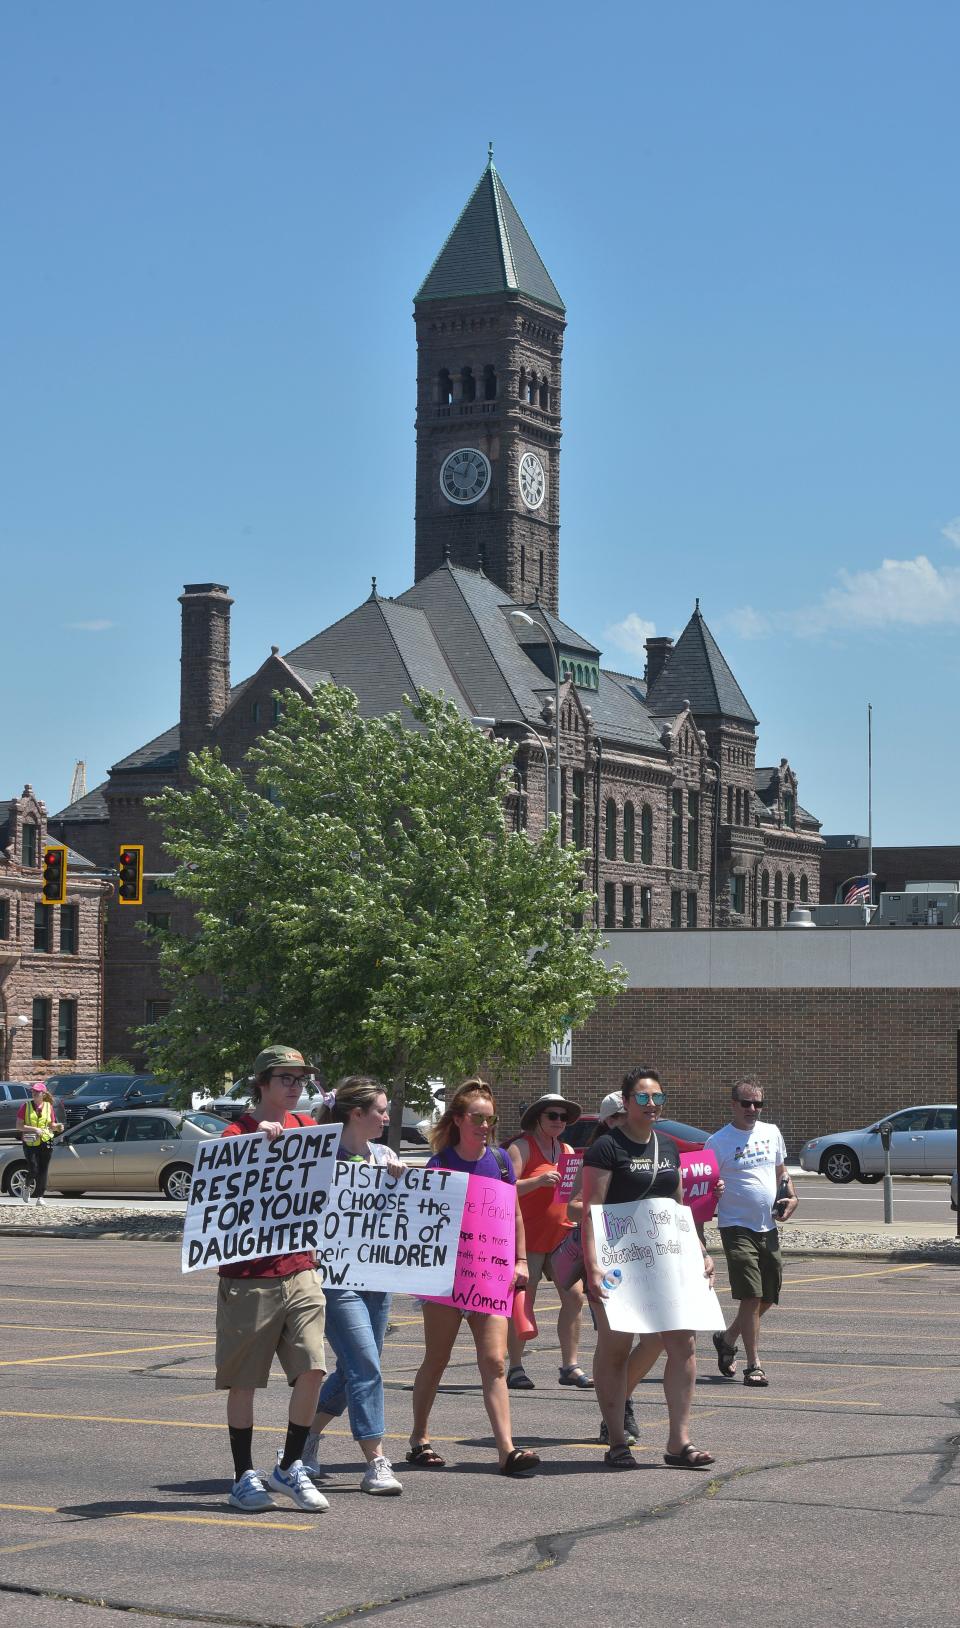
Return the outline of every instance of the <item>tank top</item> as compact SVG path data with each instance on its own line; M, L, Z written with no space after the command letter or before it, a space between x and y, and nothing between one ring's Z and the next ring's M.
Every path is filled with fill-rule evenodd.
M538 1254L548 1254L560 1244L573 1225L566 1217L565 1208L554 1204L554 1187L537 1187L519 1198L527 1249ZM541 1170L557 1168L553 1161L545 1156L531 1132L528 1138L529 1156L518 1178L524 1180L537 1175ZM558 1151L566 1152L572 1151L566 1143L558 1142Z

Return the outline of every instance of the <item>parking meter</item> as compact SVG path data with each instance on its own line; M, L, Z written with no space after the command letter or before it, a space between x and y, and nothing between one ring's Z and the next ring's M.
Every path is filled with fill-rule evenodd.
M884 1224L892 1224L892 1183L891 1160L891 1143L893 1131L892 1121L886 1120L879 1124L878 1129L884 1151L884 1175L883 1179L884 1199Z

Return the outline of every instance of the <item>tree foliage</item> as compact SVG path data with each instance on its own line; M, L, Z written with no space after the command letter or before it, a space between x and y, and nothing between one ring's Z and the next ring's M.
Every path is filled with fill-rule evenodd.
M141 1033L157 1074L210 1088L249 1068L256 1053L271 1040L296 1045L332 1075L359 1070L415 1088L437 1075L451 1081L495 1059L501 1072L524 1063L621 986L595 956L598 933L572 927L574 914L586 905L579 852L557 847L554 827L537 842L505 828L504 806L513 749L478 732L449 702L429 696L410 708L415 726L397 716L362 718L353 693L328 683L307 699L285 692L280 722L251 749L242 772L229 768L210 750L190 758L191 788L170 789L151 803L178 868L171 887L193 906L197 930L191 937L153 929L172 1009Z

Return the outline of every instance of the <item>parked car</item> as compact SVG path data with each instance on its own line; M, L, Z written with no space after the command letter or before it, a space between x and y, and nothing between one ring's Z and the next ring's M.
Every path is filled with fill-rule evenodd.
M134 1191L163 1194L169 1199L184 1200L188 1197L196 1153L203 1142L223 1133L223 1121L216 1116L199 1113L182 1114L165 1108L101 1114L60 1135L53 1144L47 1184L50 1191L76 1195L86 1192ZM19 1144L0 1153L0 1192L21 1199L29 1172Z
M834 1183L847 1183L855 1179L868 1183L878 1181L884 1173L884 1153L879 1126L888 1121L892 1126L890 1158L892 1172L903 1174L952 1174L957 1162L957 1110L955 1106L940 1104L910 1107L890 1114L859 1130L837 1132L808 1140L800 1150L799 1163L804 1170L823 1174Z
M1 1082L0 1087L0 1136L12 1136L16 1129L18 1112L31 1095L31 1086L18 1082Z
M711 1132L694 1127L686 1123L664 1118L656 1121L656 1129L675 1140L681 1153L700 1151ZM600 1116L594 1113L584 1113L570 1126L564 1128L561 1139L574 1149L586 1148L592 1137Z
M104 1086L129 1085L135 1081L154 1083L155 1076L150 1073L131 1074L127 1073L112 1073L100 1071L87 1071L48 1076L46 1082L47 1088L55 1098L62 1099L74 1094L82 1088L96 1081L101 1082Z
M958 1186L960 1186L960 1179L958 1179L958 1171L955 1169L951 1178L950 1197L951 1208L954 1212L958 1210Z
M95 1115L112 1110L145 1106L158 1107L167 1106L177 1088L157 1081L151 1076L98 1076L90 1077L77 1089L62 1097L60 1119L67 1129Z
M216 1096L203 1092L194 1092L191 1098L193 1109L217 1115L223 1120L231 1121L244 1112L251 1102L251 1077L245 1077L235 1082L223 1095ZM311 1114L321 1094L321 1088L311 1078L305 1081L295 1112Z

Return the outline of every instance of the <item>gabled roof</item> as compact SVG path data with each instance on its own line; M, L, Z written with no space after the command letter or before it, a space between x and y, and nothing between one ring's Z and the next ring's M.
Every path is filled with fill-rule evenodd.
M541 303L563 312L563 302L494 166L491 154L486 168L414 299L418 302L472 295L512 292L525 293Z
M569 652L580 652L598 661L600 653L599 648L584 638L551 612L539 600L532 603L513 607L523 610L535 620L545 624L558 646ZM527 646L545 645L546 641L542 632L536 627L529 627L517 618L512 621L516 637L521 644Z
M663 668L648 690L648 702L655 715L665 715L678 711L687 699L696 717L722 717L753 725L757 725L757 719L702 616L697 601L695 610L679 639L668 655Z
M108 821L109 811L104 794L108 783L105 781L79 799L56 814L49 817L51 821L63 821L95 823Z

